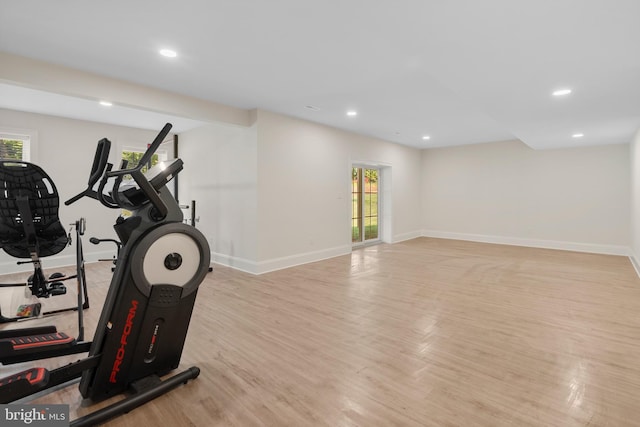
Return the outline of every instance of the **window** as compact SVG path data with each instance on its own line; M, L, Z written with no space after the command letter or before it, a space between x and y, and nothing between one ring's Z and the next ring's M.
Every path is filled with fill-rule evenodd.
M4 159L30 161L31 137L28 135L5 133L0 132L0 159Z
M131 142L119 146L121 150L121 159L128 161L126 168L131 169L137 166L141 159L144 153L149 148L150 144ZM142 169L142 172L145 173L152 167L159 163L173 159L173 151L174 137L171 136L161 144L152 157L150 164L145 165ZM167 186L171 194L174 195L176 188L176 179L175 179ZM133 178L129 175L124 176L124 180L130 180ZM114 169L120 169L120 164L114 165Z
M127 161L128 163L126 167L127 169L131 169L137 166L142 157L145 152L139 151L123 150L122 155L122 159ZM152 157L150 164L144 166L142 170L143 173L147 171L151 167L156 165L160 161L160 157L159 153L155 153ZM164 156L166 158L166 152Z
M145 150L136 148L129 148L125 147L121 154L121 159L127 161L126 169L131 169L137 166L141 159L143 155ZM146 173L149 168L155 166L158 162L167 161L167 152L162 150L158 150L152 157L150 164L145 165L142 169L142 173ZM129 175L125 175L124 180L131 179L133 178Z

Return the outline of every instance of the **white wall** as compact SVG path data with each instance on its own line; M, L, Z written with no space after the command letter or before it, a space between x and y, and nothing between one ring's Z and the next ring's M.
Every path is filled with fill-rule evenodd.
M257 271L261 272L351 252L351 205L350 170L352 163L382 164L390 172L392 185L390 206L394 214L390 236L392 241L418 236L420 232L420 152L415 149L260 110L257 115L258 137L258 205L257 230L258 234Z
M567 149L534 151L519 141L512 141L469 146L424 150L422 157L422 205L424 234L428 236L457 238L492 242L606 253L627 254L630 243L630 188L629 145L617 145Z
M86 258L90 261L103 257L111 257L115 252L115 246L111 245L96 246L89 243L88 238L92 236L116 238L112 227L120 211L105 208L97 201L85 198L68 207L63 204L65 200L85 189L93 160L97 142L104 137L112 140L111 161L118 166L121 146L140 146L144 149L155 137L156 132L57 117L0 109L0 128L24 129L36 131L38 139L35 162L45 170L54 182L59 192L61 205L59 212L61 222L66 229L80 217L85 217L87 222L87 231L83 241ZM75 246L67 248L58 255L46 258L43 262L45 268L75 263ZM16 271L26 271L33 268L28 265L20 267L16 266L16 260L0 250L0 274Z
M186 164L179 181L181 203L197 200L198 226L209 239L214 260L255 274L350 252L350 167L355 163L382 166L385 180L382 215L386 220L385 241L393 242L424 235L610 253L640 252L640 227L635 219L640 212L640 136L631 144L543 151L535 151L516 141L426 150L419 150L264 111L256 111L253 127L213 124L180 134L180 156ZM0 109L0 127L31 129L38 132L37 162L50 174L64 200L84 189L97 141L106 136L114 143L111 160L115 162L121 146L146 145L157 132ZM70 207L61 206L60 215L64 225L83 215L88 220L88 236L114 237L112 225L119 212L104 208L93 200L85 199ZM114 251L86 244L87 259L110 256ZM16 271L14 259L0 252L0 273ZM74 250L68 247L56 263L49 260L47 265L71 264Z
M630 145L630 151L631 185L630 191L631 205L631 233L630 231L631 240L630 244L631 248L631 259L639 275L640 275L640 244L640 129L636 134Z
M179 196L181 204L189 204L191 200L196 200L196 214L201 220L195 224L209 240L214 261L247 271L253 272L255 268L258 235L256 231L257 199L257 155L256 126L244 127L220 124L211 124L179 135L179 156L184 162L184 169L179 178Z

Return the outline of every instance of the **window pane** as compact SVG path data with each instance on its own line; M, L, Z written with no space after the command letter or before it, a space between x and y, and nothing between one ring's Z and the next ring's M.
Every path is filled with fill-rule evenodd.
M19 160L23 160L23 141L19 140L5 139L0 139L0 158L3 159Z
M122 151L122 159L127 160L128 164L127 165L127 169L130 169L136 167L141 159L144 153L135 151ZM157 164L159 160L158 154L157 153L152 156L151 163L151 167ZM143 173L148 170L148 165L145 165L142 170Z
M357 242L361 241L361 215L362 213L360 205L361 201L361 184L360 180L362 175L361 169L357 168L352 168L352 242Z

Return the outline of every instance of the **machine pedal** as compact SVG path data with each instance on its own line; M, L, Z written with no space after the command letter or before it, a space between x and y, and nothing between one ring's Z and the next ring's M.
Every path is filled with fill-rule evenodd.
M50 377L48 369L36 367L15 374L4 378L0 379L0 404L6 404L16 400L47 388Z
M31 386L35 387L41 384L45 384L48 380L48 375L49 373L47 369L39 367L31 368L1 379L0 380L0 388L19 381L22 380L26 380Z
M75 338L69 336L63 332L54 332L56 333L51 333L16 337L0 339L0 342L9 342L14 351L49 347L73 344L75 340Z

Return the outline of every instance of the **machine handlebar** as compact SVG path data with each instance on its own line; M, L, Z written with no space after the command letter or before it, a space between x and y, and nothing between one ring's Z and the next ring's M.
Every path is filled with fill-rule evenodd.
M140 207L127 203L119 194L120 186L125 175L130 175L144 194L147 200L152 203L160 218L166 216L168 209L156 190L146 177L142 171L145 165L149 163L158 148L172 128L171 124L167 123L146 150L137 166L126 170L126 162L123 162L121 170L112 171L113 166L108 160L111 144L109 140L104 138L99 141L96 150L88 183L87 189L66 201L64 205L69 205L86 196L96 199L106 206L112 208L122 208L132 210ZM108 179L116 177L110 197L102 192ZM98 192L92 189L100 181Z

